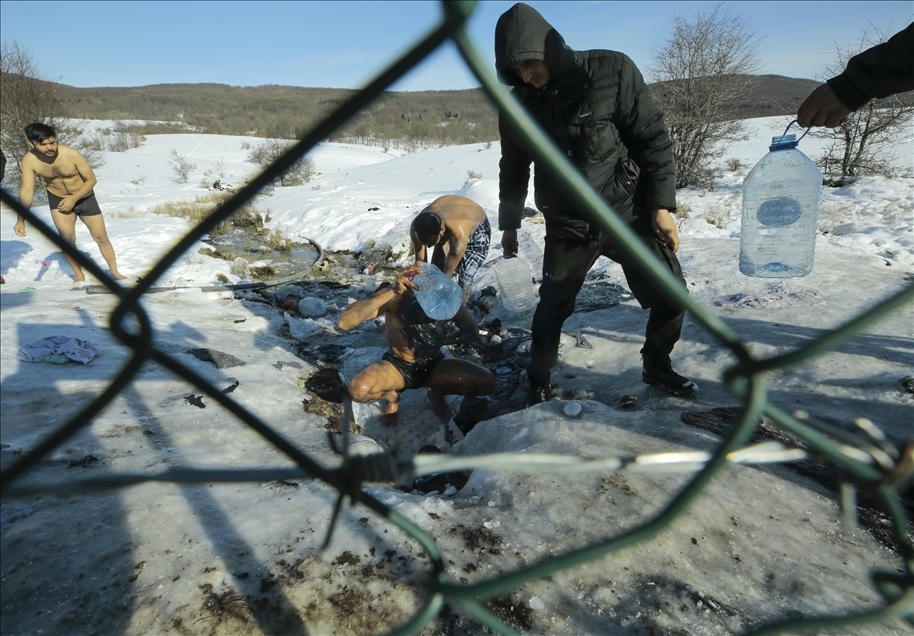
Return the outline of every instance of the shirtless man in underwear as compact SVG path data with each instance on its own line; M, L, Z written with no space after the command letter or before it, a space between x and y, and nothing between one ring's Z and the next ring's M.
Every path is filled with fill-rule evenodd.
M30 151L22 159L22 183L19 196L19 203L29 210L33 204L35 176L41 177L45 183L53 220L62 238L75 246L76 242L76 216L88 227L110 269L112 279L121 280L128 278L118 271L114 250L109 240L99 206L92 190L98 181L85 159L77 150L57 143L55 131L49 125L34 123L24 127ZM86 280L81 266L65 251L65 257L75 273L75 284ZM17 236L26 237L24 218L19 214L14 230Z
M438 198L416 216L410 227L410 235L417 262L428 261L428 249L435 248L430 261L450 277L457 273L459 285L465 290L465 298L468 293L470 285L478 269L484 262L488 254L491 235L491 228L486 214L482 207L466 197L447 195Z
M496 383L494 375L483 367L465 360L444 357L441 351L442 345L468 342L478 336L478 326L466 308L462 306L452 320L457 330L451 331L449 321L435 321L424 314L415 296L416 285L411 279L420 273L422 264L414 263L401 272L393 285L384 284L372 295L351 305L342 312L337 322L340 329L348 330L384 314L389 349L380 361L369 364L351 379L348 389L353 400L362 403L383 399L387 401L385 412L387 426L395 426L400 392L406 389L427 387L437 416L446 422L450 414L444 398L448 394L469 395L483 395L493 392Z

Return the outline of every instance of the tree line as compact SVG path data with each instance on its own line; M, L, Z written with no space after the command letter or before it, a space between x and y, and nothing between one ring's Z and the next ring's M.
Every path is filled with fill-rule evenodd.
M280 86L235 87L217 84L165 84L130 88L78 88L60 85L60 90L75 118L103 120L179 121L199 132L287 139L300 138L317 123L355 94L355 90ZM481 89L455 91L387 92L331 137L330 141L371 140L375 143L405 141L423 145L447 145L483 142L498 139L496 113Z

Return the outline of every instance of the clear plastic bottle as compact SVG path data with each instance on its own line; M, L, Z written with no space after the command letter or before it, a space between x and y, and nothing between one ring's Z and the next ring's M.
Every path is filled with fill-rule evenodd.
M819 204L822 184L822 175L815 163L797 148L796 136L792 134L774 137L768 153L755 165L744 180L739 266L741 273L750 276L770 278L782 278L806 276L813 268Z
M531 310L536 304L536 299L532 269L524 258L517 256L510 256L505 254L501 261L494 267L497 282L504 307L511 311L523 312Z
M424 262L421 271L413 280L419 288L415 293L417 300L425 313L434 320L449 320L458 312L463 300L463 292L456 282L446 275L435 265Z

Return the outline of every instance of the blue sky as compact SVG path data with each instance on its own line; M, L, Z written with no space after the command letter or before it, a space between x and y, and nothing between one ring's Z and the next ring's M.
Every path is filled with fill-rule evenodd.
M47 78L77 87L138 86L151 84L212 82L240 86L275 84L314 87L357 88L365 84L436 23L442 10L438 2L417 1L403 2L84 2L0 1L0 36L4 42L16 40L27 48ZM870 24L890 35L911 23L914 3L907 1L829 2L737 2L726 5L747 19L761 42L762 72L820 80L833 55L834 43L854 42ZM670 36L673 15L689 16L712 6L712 2L571 2L540 2L528 1L544 15L574 49L605 48L626 52L647 75L652 49ZM393 90L432 90L461 89L479 86L449 43L395 86ZM470 33L480 50L493 62L492 41L495 21L513 2L480 2L469 23Z

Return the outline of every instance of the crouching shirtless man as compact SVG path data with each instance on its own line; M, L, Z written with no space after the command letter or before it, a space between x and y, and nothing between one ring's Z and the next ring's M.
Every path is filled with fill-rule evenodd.
M444 399L446 395L481 395L491 393L495 387L495 376L487 369L469 361L444 357L440 346L468 342L478 336L478 325L463 305L450 321L436 321L428 317L419 305L414 292L417 286L411 279L421 272L422 263L414 263L399 273L393 285L384 284L372 295L351 305L342 312L337 322L340 329L348 330L384 314L389 349L379 361L371 363L352 378L348 387L351 398L356 402L365 403L382 399L386 400L385 416L388 427L396 425L400 391L427 386L437 416L446 422L449 417L449 408ZM457 330L451 330L451 321Z

